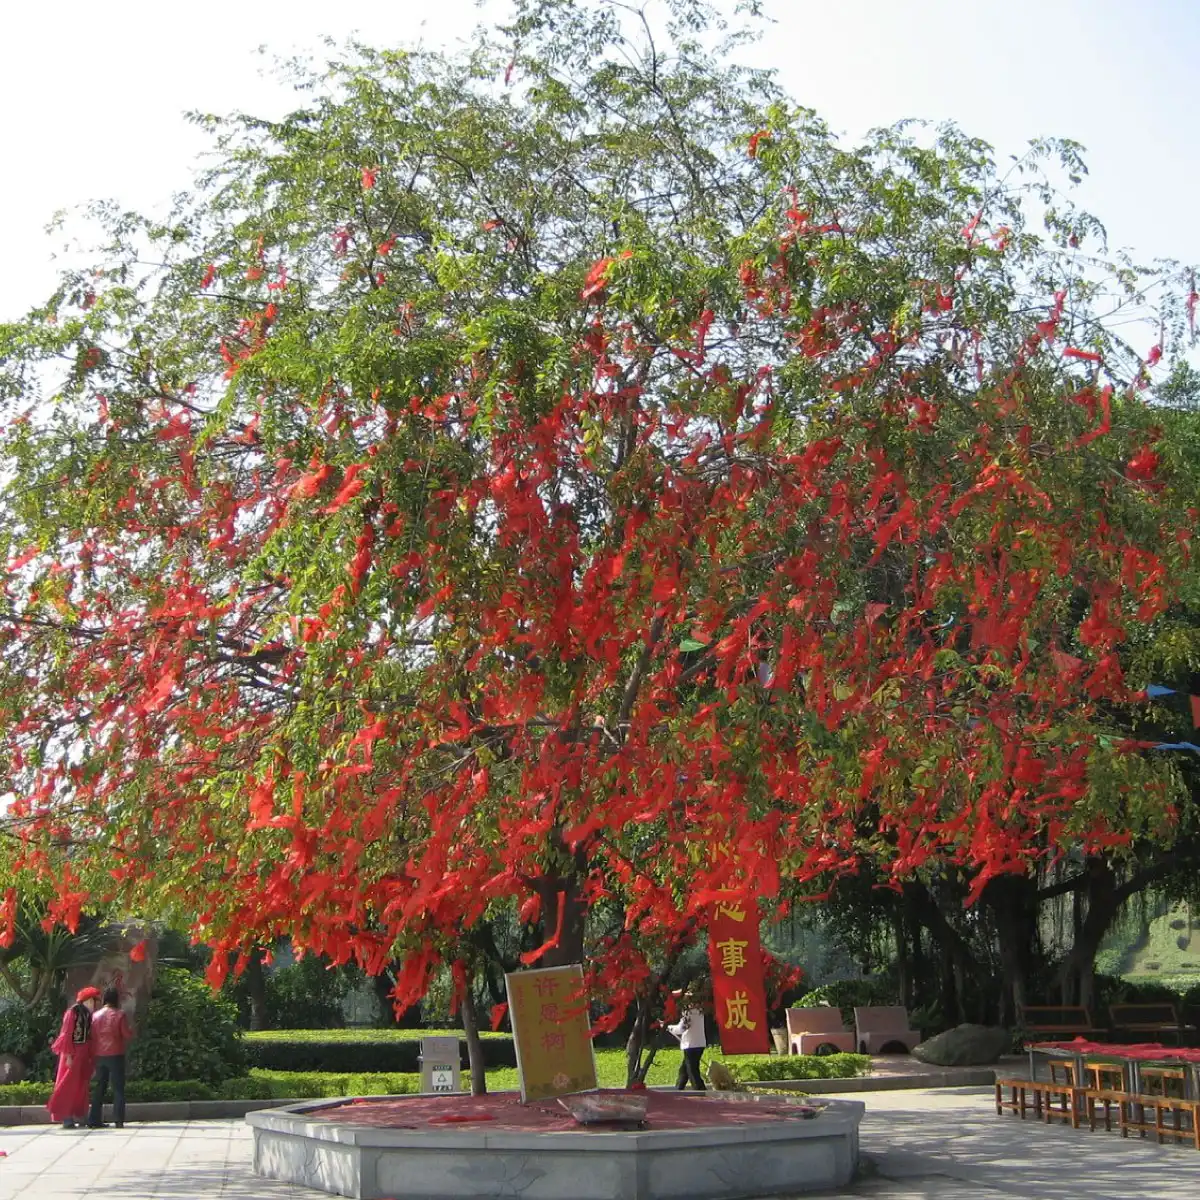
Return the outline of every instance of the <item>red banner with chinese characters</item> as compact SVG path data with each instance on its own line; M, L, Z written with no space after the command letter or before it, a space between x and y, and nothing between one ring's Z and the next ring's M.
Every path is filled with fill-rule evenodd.
M729 899L713 906L709 927L709 954L713 983L715 1016L720 1032L721 1047L724 1055L768 1053L770 1041L757 908L752 902L730 894Z

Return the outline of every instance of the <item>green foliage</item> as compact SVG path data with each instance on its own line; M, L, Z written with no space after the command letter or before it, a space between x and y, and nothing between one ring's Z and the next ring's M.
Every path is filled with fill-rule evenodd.
M0 1054L13 1054L24 1062L29 1079L45 1079L52 1074L55 1058L49 1049L49 1044L57 1031L62 1014L60 1002L46 997L31 1009L19 1003L11 1004L0 1010Z
M133 1077L166 1081L195 1079L214 1084L241 1073L246 1065L236 1007L230 1000L215 993L201 980L180 968L164 968L158 972L153 993L144 1019L130 1050L130 1070Z
M800 998L792 1007L813 1007L828 1005L839 1008L846 1027L852 1029L854 1024L854 1007L893 1005L898 1002L893 984L881 980L865 979L861 980L839 980L814 989Z
M1108 1007L1113 1004L1128 1003L1171 1003L1177 1005L1181 1002L1183 989L1173 987L1160 979L1148 979L1134 980L1097 973L1094 978L1094 1007L1093 1018L1102 1024L1108 1020Z
M43 898L36 893L18 892L18 903L12 918L11 940L0 949L0 971L7 987L25 1006L36 1006L54 994L56 984L70 968L95 964L103 955L108 935L99 917L88 914L78 914L74 932L51 918L46 926L49 910Z
M265 984L267 1018L273 1029L327 1029L344 1025L343 1000L362 978L361 971L343 968L331 969L319 956L309 955L290 965L282 967L267 974Z

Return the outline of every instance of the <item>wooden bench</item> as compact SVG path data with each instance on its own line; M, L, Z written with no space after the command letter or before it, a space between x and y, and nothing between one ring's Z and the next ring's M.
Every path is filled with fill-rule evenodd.
M855 1049L855 1035L844 1026L840 1009L827 1006L790 1008L786 1011L789 1053L796 1054L822 1053L826 1046L842 1052L853 1053Z
M1057 1035L1073 1037L1090 1035L1105 1032L1093 1024L1090 1012L1086 1006L1052 1005L1018 1005L1018 1014L1021 1025L1030 1033L1040 1035Z
M1198 1117L1200 1101L1167 1096L1143 1094L1129 1097L1130 1117L1121 1121L1121 1135L1127 1137L1130 1129L1144 1136L1147 1132L1156 1134L1156 1140L1161 1144L1164 1137L1192 1140L1195 1148L1200 1151L1200 1121ZM1167 1113L1174 1117L1171 1125L1166 1124L1164 1118ZM1147 1118L1147 1109L1154 1113L1153 1123ZM1188 1117L1188 1124L1183 1123L1183 1117ZM1133 1118L1136 1107L1138 1120Z
M1168 1002L1115 1004L1109 1006L1110 1018L1114 1031L1140 1035L1169 1035L1174 1037L1177 1043L1182 1043L1184 1031L1194 1028L1183 1023L1174 1005Z

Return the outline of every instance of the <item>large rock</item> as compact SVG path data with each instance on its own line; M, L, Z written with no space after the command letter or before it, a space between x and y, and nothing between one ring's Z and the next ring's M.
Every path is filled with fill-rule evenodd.
M151 994L157 957L157 939L152 927L133 921L105 928L103 951L98 961L73 967L67 972L63 994L65 1002L70 1003L79 989L93 985L102 991L110 986L116 987L121 996L121 1006L136 1023L143 1016ZM138 958L134 959L133 952L139 945Z
M1007 1029L973 1024L963 1024L920 1043L912 1052L914 1058L929 1064L941 1066L972 1066L993 1064L1012 1047L1012 1035Z
M21 1082L24 1078L25 1072L24 1063L14 1055L6 1054L0 1054L0 1084L12 1084Z

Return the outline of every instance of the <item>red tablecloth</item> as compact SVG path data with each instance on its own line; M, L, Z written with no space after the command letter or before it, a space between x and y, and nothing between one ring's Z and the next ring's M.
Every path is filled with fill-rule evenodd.
M1066 1041L1029 1043L1026 1048L1041 1052L1058 1052L1144 1061L1157 1061L1172 1060L1191 1063L1200 1063L1200 1049L1162 1045L1158 1043L1116 1044L1093 1042L1083 1038Z

